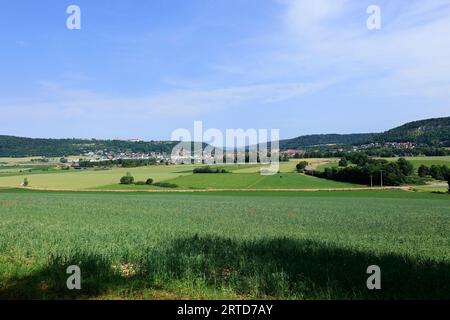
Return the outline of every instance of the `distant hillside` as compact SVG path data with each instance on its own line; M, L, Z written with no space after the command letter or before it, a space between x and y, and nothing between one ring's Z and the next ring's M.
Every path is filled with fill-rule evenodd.
M59 139L40 139L9 136L0 136L0 157L16 157L35 156L58 157L70 155L76 155L91 151L104 150L120 152L128 151L135 152L170 152L176 143L164 141L134 142L115 140Z
M432 146L450 146L450 117L445 117L411 122L382 133L340 134L326 134L308 135L280 141L280 150L297 149L304 149L321 146L332 145L340 145L344 146L365 144L371 142L410 142ZM74 139L40 139L5 136L0 136L0 157L44 156L49 157L55 157L80 154L91 151L104 150L119 152L127 151L148 153L153 152L163 152L170 153L177 142L162 141L134 142L118 140Z
M295 149L304 149L309 147L334 144L337 145L357 145L372 142L411 142L419 144L423 144L433 146L450 146L450 117L444 117L411 122L382 133L345 134L334 134L308 135L280 141L280 150Z
M443 118L436 118L411 122L377 135L372 139L377 142L413 142L421 144L434 145L450 146L450 117Z
M340 145L351 145L364 143L369 141L377 134L367 133L361 134L328 134L306 135L291 139L283 140L280 141L280 150L297 149L303 149L309 147L316 146L320 146L333 144Z

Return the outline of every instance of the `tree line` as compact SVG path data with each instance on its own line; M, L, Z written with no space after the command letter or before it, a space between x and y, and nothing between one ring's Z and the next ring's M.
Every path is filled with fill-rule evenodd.
M162 153L170 153L173 148L178 142L162 141L145 141L135 142L120 140L75 139L45 139L29 138L10 136L0 136L0 157L22 157L33 156L56 157L63 157L69 155L77 155L89 152L95 152L99 150L105 150L118 153L120 152L149 153L153 152Z
M445 148L439 147L418 147L407 149L403 149L391 147L373 147L365 149L356 151L365 154L368 156L385 158L396 157L423 156L446 156L450 155L450 150ZM303 154L296 154L293 158L333 158L335 157L340 158L345 156L355 151L347 150L325 149L321 150L319 149L317 150L308 150Z
M361 184L370 185L397 186L407 183L414 182L414 167L412 163L403 158L393 162L382 159L374 159L362 153L350 153L341 159L340 163L340 168L327 168L323 171L311 170L307 170L305 174L313 175L318 177L337 181Z
M206 166L202 167L194 168L193 171L194 174L204 174L206 173L211 174L224 173L228 173L230 172L223 168L213 168L209 166Z
M418 169L418 175L421 177L425 177L429 176L437 180L444 180L448 182L449 186L449 192L450 190L450 168L445 165L432 165L429 167L425 165L421 165Z
M323 171L311 170L304 171L306 162L302 162L297 165L297 171L303 171L309 175L337 181L361 184L370 185L398 186L406 183L411 184L424 183L425 179L430 177L434 179L447 181L450 190L450 168L444 165L433 165L429 167L425 165L421 165L416 172L412 163L403 158L401 158L394 162L383 159L375 159L371 158L364 153L350 153L340 159L339 164L339 168L327 168Z
M157 160L152 158L150 159L122 159L112 160L96 161L82 160L78 162L78 167L84 168L105 167L116 166L120 166L126 168L145 166L153 165L157 164Z

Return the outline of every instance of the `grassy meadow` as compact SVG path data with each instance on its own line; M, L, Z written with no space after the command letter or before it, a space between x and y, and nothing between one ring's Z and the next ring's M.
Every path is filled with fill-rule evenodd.
M201 298L339 299L420 298L450 298L450 243L448 235L450 230L450 198L446 195L388 191L349 191L302 193L294 192L240 192L201 194L160 194L60 192L5 190L0 192L0 298ZM82 271L82 290L78 292L68 291L65 286L67 265L78 264ZM382 271L382 291L369 291L366 287L366 267L373 264L379 265Z

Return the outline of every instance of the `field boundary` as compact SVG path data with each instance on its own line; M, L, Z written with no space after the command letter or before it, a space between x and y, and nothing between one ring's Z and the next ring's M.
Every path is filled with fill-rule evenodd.
M50 188L31 187L23 188L18 188L0 187L0 190L14 190L47 191L81 192L119 192L128 193L132 192L155 193L189 193L220 192L294 192L318 192L323 191L327 192L338 191L359 191L368 190L366 191L374 190L397 190L410 191L412 190L410 186L391 186L389 187L366 187L344 188L303 188L293 189L279 188L275 189L271 188L263 189L235 189L231 188L217 189L180 189L176 190L170 189L156 189L142 190L132 189L128 190L114 189L72 189Z

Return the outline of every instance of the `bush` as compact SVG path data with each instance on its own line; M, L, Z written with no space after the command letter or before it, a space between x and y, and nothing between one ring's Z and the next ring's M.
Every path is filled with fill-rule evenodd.
M296 166L296 170L299 172L303 172L306 167L307 167L309 163L306 161L303 161L299 162Z
M406 184L421 185L426 185L426 183L428 179L425 177L423 177L411 175L412 176L409 176L405 177L404 183Z
M133 184L137 185L145 185L147 184L143 181L138 181Z
M133 184L134 182L134 177L128 172L125 177L124 175L120 180L120 184L124 184L126 185Z
M348 162L346 158L344 157L340 159L339 164L340 167L346 167L348 166Z
M408 176L412 175L414 171L414 167L412 163L403 158L400 158L397 162L398 165L403 174L403 175Z
M430 174L434 179L439 180L447 180L446 178L450 173L450 168L444 165L441 166L437 165L432 165L430 168Z
M152 178L148 178L145 183L145 184L150 185L152 184L154 180Z
M450 195L450 168L446 167L444 175L444 177L448 184L448 192Z
M228 171L222 168L211 168L210 166L207 166L203 167L195 168L193 171L194 174L203 173L228 173Z
M423 165L421 165L418 169L418 175L421 177L425 177L429 175L430 175L430 170L427 166Z
M166 188L177 188L178 186L178 185L170 183L164 182L156 182L158 183L154 183L154 185L159 187Z

